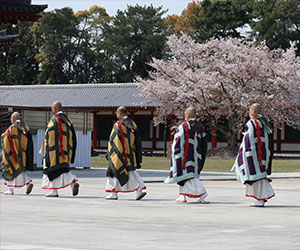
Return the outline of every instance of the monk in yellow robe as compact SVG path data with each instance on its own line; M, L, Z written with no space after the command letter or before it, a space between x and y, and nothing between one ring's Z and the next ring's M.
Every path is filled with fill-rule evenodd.
M141 141L138 130L137 125L127 116L127 112L125 106L120 106L116 113L118 120L114 125L109 138L107 158L109 162L109 166L107 172L107 177L106 192L111 193L105 198L108 200L118 200L118 193L127 193L136 191L136 201L141 199L147 194L141 190L146 189L144 182L141 177L135 170L141 167L142 157L142 152Z
M33 145L32 136L30 132L29 127L22 121L18 112L14 112L11 116L11 126L1 135L2 149L2 156L3 160L2 167L2 175L5 180L4 184L8 187L8 191L3 194L10 195L14 195L14 188L26 186L26 194L30 194L33 187L32 180L26 175L25 171L28 170L33 171Z
M79 185L76 177L70 170L70 164L75 162L76 144L77 144L75 131L71 122L67 116L62 110L62 106L60 102L54 102L51 108L53 116L48 124L45 134L44 144L41 150L41 154L44 155L44 174L42 182L42 189L51 190L51 192L45 195L48 197L58 197L58 190L71 185L73 197L77 195L79 191Z

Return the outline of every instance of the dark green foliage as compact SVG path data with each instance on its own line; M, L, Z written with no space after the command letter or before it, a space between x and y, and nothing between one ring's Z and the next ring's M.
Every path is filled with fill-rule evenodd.
M255 18L251 24L253 31L253 38L257 39L257 43L264 41L266 41L267 46L272 49L280 48L285 49L289 48L293 42L297 48L297 55L300 55L300 0L265 0L263 1L256 1L255 3L253 15Z
M176 21L176 16L172 16L172 28L168 28L164 21L163 16L166 12L160 7L146 6L127 6L126 11L118 11L115 17L109 17L104 8L94 6L88 10L74 14L72 9L65 8L43 13L40 22L33 24L29 22L19 22L16 26L8 25L1 25L0 29L7 28L7 34L20 34L13 45L0 47L0 84L43 84L80 83L133 82L138 75L146 79L152 69L148 64L154 58L167 58L166 36L173 32ZM300 55L300 0L204 0L191 11L186 11L183 15L182 31L177 29L176 33L187 32L199 42L205 42L213 38L234 37L238 38L242 37L259 43L266 41L267 46L272 49L280 48L287 49L293 44L297 47L297 54Z
M247 29L252 20L253 4L254 1L250 0L204 0L200 2L191 2L182 13L181 16L169 16L166 20L166 25L169 33L173 33L177 34L184 31L201 43L206 42L211 39L222 38L230 36L230 37L239 38L246 36L245 27Z
M137 5L135 6L128 6L127 10L123 11L118 11L117 15L108 22L103 25L103 32L101 38L97 44L97 50L98 52L104 60L103 67L107 77L106 81L111 82L132 82L136 76L147 77L148 75L147 71L152 69L148 64L151 60L152 57L158 58L162 58L166 39L163 27L163 21L162 16L165 12L160 9L162 8L155 8L152 6L144 7Z
M0 26L0 29L7 29L7 34L19 34L19 36L16 40L12 45L0 47L0 84L2 85L6 84L7 85L21 85L36 84L36 77L38 73L38 64L34 57L37 52L37 50L33 42L33 32L32 34L33 27L33 23L23 23L19 22L17 26L13 27L12 25L4 25Z
M64 8L50 12L44 12L41 22L36 25L34 34L36 43L40 53L36 55L36 59L41 65L41 71L38 76L38 81L40 84L45 83L49 84L56 83L76 83L78 77L80 77L81 73L78 69L78 63L80 66L80 53L83 49L85 36L81 32L79 28L79 22L71 8Z

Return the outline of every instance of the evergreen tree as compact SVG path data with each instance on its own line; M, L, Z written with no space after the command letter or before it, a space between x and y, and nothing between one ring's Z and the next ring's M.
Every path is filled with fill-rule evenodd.
M255 18L251 25L253 32L252 34L253 38L257 40L257 44L263 41L266 41L266 45L271 49L281 48L282 49L288 49L293 43L297 48L297 55L300 55L300 0L265 0L263 1L257 1L254 6L254 10L253 15Z
M104 59L103 64L104 70L107 77L106 81L113 82L132 82L136 76L147 77L148 75L147 71L153 69L148 64L151 60L152 57L157 58L162 58L165 46L165 39L164 25L162 16L165 12L161 7L155 8L152 6L137 6L128 6L127 10L123 11L118 11L116 16L111 19L110 21L103 25L103 34L99 40L97 49L100 59Z
M38 67L38 63L34 57L37 52L37 49L34 43L33 38L33 24L28 22L18 22L17 26L7 25L2 25L0 29L7 29L7 34L18 34L19 36L13 44L6 46L0 47L0 84L11 85L26 85L35 84L37 81Z

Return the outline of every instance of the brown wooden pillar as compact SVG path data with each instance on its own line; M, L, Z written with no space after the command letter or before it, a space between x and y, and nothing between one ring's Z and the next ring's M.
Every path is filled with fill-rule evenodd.
M278 127L277 130L277 141L276 152L281 152L281 141L282 143L281 135L281 131Z
M213 124L211 127L211 135L212 133L211 142L212 148L216 148L217 146L217 130L215 126Z
M156 136L157 138L156 131L156 126L155 128L153 121L152 123L152 127L153 131L152 136L152 150L156 150L156 145L157 139Z
M98 112L93 112L93 132L92 145L93 149L97 148L97 124L96 119L97 115L95 114Z

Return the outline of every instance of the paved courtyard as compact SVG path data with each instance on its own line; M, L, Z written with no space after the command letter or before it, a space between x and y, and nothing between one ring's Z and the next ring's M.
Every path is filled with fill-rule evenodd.
M26 197L24 188L15 190L15 196L4 196L3 178L1 179L0 208L1 230L0 249L47 249L51 250L66 249L127 249L131 250L154 249L258 249L300 249L300 178L287 178L291 177L300 177L300 173L292 174L279 174L273 176L286 178L274 179L272 183L277 196L269 201L266 208L250 208L249 205L253 200L244 196L244 186L233 180L233 176L229 174L203 173L202 178L209 194L207 200L212 202L206 205L193 204L191 198L187 204L178 204L174 202L178 194L178 185L167 185L161 182L167 175L167 171L139 171L147 183L147 195L142 201L136 201L133 193L120 195L118 201L105 201L105 169L98 170L73 170L78 177L81 189L78 197L72 197L70 187L62 190L59 198L47 198L43 195L47 192L41 189L41 181L42 173L39 171L27 173L33 178L34 188L31 195Z

